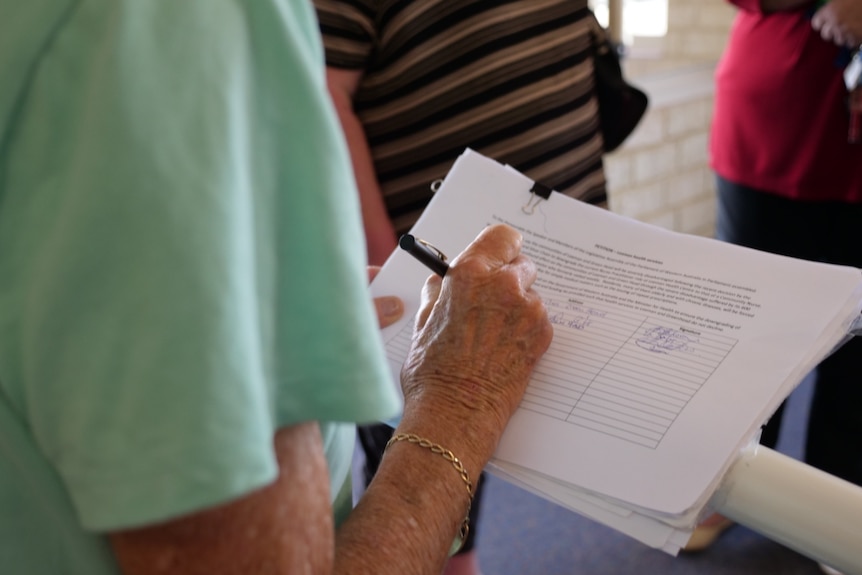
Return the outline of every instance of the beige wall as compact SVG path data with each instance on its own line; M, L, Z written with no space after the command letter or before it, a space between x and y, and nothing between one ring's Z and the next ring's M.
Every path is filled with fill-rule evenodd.
M707 145L714 96L713 77L715 65L725 45L734 10L725 0L669 0L667 37L659 39L636 39L624 64L628 78L650 95L651 105L640 125L622 147L605 158L611 209L619 213L681 232L710 236L714 229L714 182L708 166Z

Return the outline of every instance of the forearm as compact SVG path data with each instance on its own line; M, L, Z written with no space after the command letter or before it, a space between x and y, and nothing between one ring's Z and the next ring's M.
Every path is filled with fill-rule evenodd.
M363 128L356 116L350 113L348 117L343 117L342 122L349 147L358 189L369 260L369 265L382 265L397 245L395 232L387 211Z
M352 102L349 94L332 79L335 72L329 71L330 93L335 106L350 152L353 169L358 189L369 260L369 265L382 265L396 246L395 232L388 215L364 129L361 122L352 109Z
M226 505L158 525L111 535L111 541L124 575L201 575L219 572L225 574L285 575L290 573L367 575L440 574L450 546L466 514L469 497L461 476L444 457L418 445L400 442L390 447L376 476L362 500L337 533L333 547L332 518L321 439L315 424L305 424L279 431L274 443L281 473L273 484ZM483 464L466 447L452 438L453 451L464 453L469 475L476 478ZM450 441L426 426L424 434ZM458 435L458 430L450 428L444 435Z
M373 480L356 507L336 535L335 573L395 575L438 575L442 570L450 548L467 514L470 500L467 484L455 465L442 455L416 443L396 441L387 449ZM408 359L401 375L406 401L401 421L394 433L413 434L452 452L463 467L469 480L474 483L495 451L516 402L496 402L505 395L513 400L521 397L511 393L514 381L524 382L538 357L527 353L514 357L470 337L458 341L452 344L461 350L484 349L490 358L508 357L507 361L487 361L480 374L464 369L444 369L431 375L424 369L415 369L419 365L439 365L438 358L418 343L413 350L420 359ZM483 379L510 383L490 401L484 400L476 382ZM411 384L430 376L444 392L416 394ZM485 325L495 343L506 341L496 328ZM423 316L428 302L437 299L426 291L423 295ZM505 293L507 282L501 279L493 284ZM455 282L460 272L455 268L446 277ZM544 308L539 304L532 312L544 318ZM457 285L459 293L468 293L470 285ZM432 278L426 286L442 284L438 278ZM458 374L457 378L441 376L440 372ZM482 298L475 296L466 299L476 302Z
M454 539L458 535L467 512L470 499L464 480L451 462L431 449L405 441L398 441L388 448L375 477L350 517L339 530L336 537L335 573L394 575L438 575L442 570ZM460 459L463 454L443 442L442 435L427 431L423 436L434 442L438 441ZM468 462L470 479L477 478L481 467Z
M246 575L284 575L294 573L328 575L332 573L333 524L327 468L320 432L317 423L305 423L278 430L272 444L280 468L276 480L267 486L222 505L148 526L109 534L109 540L123 575Z

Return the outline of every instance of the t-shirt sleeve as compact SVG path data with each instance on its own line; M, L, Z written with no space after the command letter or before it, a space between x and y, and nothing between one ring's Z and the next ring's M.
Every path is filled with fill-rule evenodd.
M273 419L263 344L268 331L257 270L266 253L256 245L255 180L253 146L258 133L249 113L255 107L254 71L240 3L217 0L185 0L181 2L80 2L42 55L22 103L10 156L4 211L18 230L20 260L5 264L15 272L22 305L17 341L27 420L41 449L62 477L85 528L114 530L163 520L238 497L275 479Z
M364 69L372 51L377 42L376 22L374 3L362 0L345 1L339 0L314 0L324 44L327 66L346 69Z

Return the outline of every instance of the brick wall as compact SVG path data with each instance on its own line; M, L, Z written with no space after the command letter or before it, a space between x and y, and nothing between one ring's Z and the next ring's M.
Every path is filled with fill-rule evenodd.
M715 64L723 51L734 10L723 0L669 0L667 37L659 39L636 39L624 66L629 79L650 94L651 105L640 125L622 147L605 158L611 209L619 213L681 232L711 236L714 230L714 181L708 166L707 145L714 97L713 78Z

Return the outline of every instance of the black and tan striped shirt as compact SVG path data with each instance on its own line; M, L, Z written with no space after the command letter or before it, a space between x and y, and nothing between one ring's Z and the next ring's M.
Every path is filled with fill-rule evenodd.
M593 91L591 45L595 24L584 0L316 0L328 66L365 71L354 99L354 109L364 126L389 213L399 233L409 229L431 197L430 183L445 176L455 159L468 147L518 169L533 179L563 193L596 204L606 200L597 104Z

